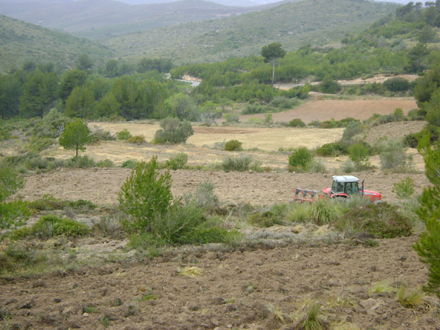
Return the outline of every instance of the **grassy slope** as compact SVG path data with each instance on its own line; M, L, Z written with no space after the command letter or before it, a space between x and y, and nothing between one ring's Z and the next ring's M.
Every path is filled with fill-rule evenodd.
M328 0L306 0L301 2L289 3L266 10L220 20L182 24L140 33L105 39L102 43L116 50L121 57L137 59L141 57L163 57L172 58L175 63L189 63L207 61L213 62L223 60L230 57L240 57L252 54L259 55L262 46L274 42L281 42L286 50L292 50L306 44L321 45L340 39L348 32L359 32L375 21L398 8L393 4L388 4L343 0L334 1Z
M5 72L12 66L21 66L25 61L30 60L36 63L43 63L52 62L59 65L64 68L73 67L77 58L82 54L86 54L99 65L105 63L105 60L113 55L112 51L103 46L84 39L61 33L3 16L0 16L0 73Z
M200 0L188 0L158 4L140 5L133 6L112 0L85 0L65 3L10 3L0 2L0 13L12 17L28 22L60 30L84 37L95 39L132 33L176 24L213 19L266 9L268 6L242 8L238 7L231 7Z

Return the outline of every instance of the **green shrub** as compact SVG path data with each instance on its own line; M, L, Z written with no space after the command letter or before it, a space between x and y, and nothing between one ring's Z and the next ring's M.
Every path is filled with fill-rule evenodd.
M353 161L349 160L348 160L341 164L340 169L343 173L352 173L356 171L357 170L357 166L356 165Z
M0 168L0 203L2 203L10 196L16 193L20 189L24 188L24 179L17 174L12 167L7 166L2 164Z
M45 239L50 237L63 235L67 236L78 237L83 236L89 233L89 229L86 225L70 219L60 218L51 214L47 214L49 215L42 216L32 227L28 228L23 228L12 234L14 238L18 238L28 236L41 238Z
M379 156L380 157L381 169L384 170L393 169L391 170L398 171L405 170L411 166L410 158L406 155L406 151L404 147L402 142L397 140L393 141L388 141Z
M123 122L127 120L123 117L118 115L114 115L110 117L109 116L108 121L113 122Z
M121 211L132 216L134 221L125 223L126 228L136 231L144 231L151 228L151 222L158 217L164 217L168 211L173 200L171 189L172 178L168 171L163 174L159 174L159 167L157 161L157 157L153 157L148 163L142 162L138 163L136 167L131 173L122 186L118 195L119 207Z
M91 133L91 137L93 142L104 141L109 141L116 140L116 136L111 134L109 131L104 131L102 128L98 127L99 128L95 128L93 132Z
M127 142L130 143L137 144L141 144L145 143L145 139L144 136L140 135L136 136L133 136L127 139Z
M425 120L426 116L426 110L420 109L413 109L409 111L407 115L408 119L412 121L418 121Z
M404 179L403 179L399 182L394 183L393 187L392 192L396 193L397 197L400 199L405 199L409 198L415 191L413 178L408 177Z
M349 156L350 160L354 162L357 166L364 165L366 165L369 159L369 154L370 154L369 150L364 144L360 143L357 143L350 146L349 151Z
M118 140L127 140L132 137L132 134L126 129L121 130L123 131L118 132Z
M224 158L222 163L222 167L225 172L234 171L245 171L249 170L251 165L253 161L253 156L249 155L242 155L234 157L229 156Z
M28 147L31 151L38 153L46 149L55 143L55 139L47 137L43 138L40 138L32 137L30 141L30 143Z
M339 211L337 203L335 203L330 199L319 199L313 203L310 211L310 215L313 222L317 225L324 225L336 221L339 217Z
M227 141L225 144L224 150L229 151L237 151L242 150L242 142L241 142L237 140L229 140L231 141Z
M206 228L201 227L194 230L190 232L183 238L182 242L189 244L198 244L217 243L221 243L228 244L236 241L241 238L242 238L243 234L235 230L228 231L224 229L217 226L216 227Z
M282 224L282 222L279 216L280 215L274 214L271 210L267 210L262 212L252 214L248 220L249 223L261 227L267 227L265 228L271 227L277 224Z
M387 79L383 84L384 87L390 91L395 92L401 92L406 91L410 88L410 84L408 80L404 78L400 77L395 77L393 78Z
M168 143L185 143L190 136L194 134L194 131L190 123L186 121L181 122L179 119L175 118L168 117L160 122L161 129L156 132L154 137L152 143L161 144Z
M324 144L316 150L317 155L325 157L336 157L341 155L345 155L349 154L349 147L350 147L349 143L341 141L336 142Z
M25 224L30 214L27 203L22 201L14 201L6 203L0 202L0 229L5 229L16 228Z
M171 158L165 162L165 167L169 169L174 170L182 169L186 168L186 167L188 160L188 155L185 153L180 153L173 157L169 157Z
M96 165L99 167L103 167L108 168L115 167L115 164L110 159L106 159L104 160L98 161Z
M402 236L410 236L412 232L412 224L409 218L399 213L397 207L384 202L377 204L373 203L363 206L354 208L338 221L335 224L335 228L341 231L347 231L347 229L356 233L366 233L370 235L374 238L392 238Z
M260 105L254 104L249 104L251 105L247 105L245 109L242 110L242 115L264 113L269 111L268 107Z
M288 126L293 127L306 127L306 125L301 119L297 118L294 119L290 121L289 120Z
M94 160L85 155L86 156L80 156L74 157L68 160L66 165L67 167L78 168L88 168L96 166L96 164Z
M403 142L404 146L406 146L410 148L417 148L419 142L422 136L422 132L418 132L416 133L411 133L404 136Z
M27 202L29 209L39 211L58 210L62 210L68 207L68 208L86 210L91 210L96 208L96 205L89 201L80 199L75 201L69 201L58 199L50 195L46 194L40 199L31 202Z
M126 160L128 161L124 161L121 165L122 168L135 168L138 163L136 160Z
M366 126L358 122L350 122L346 128L343 133L342 140L345 141L351 141L353 137L361 135L363 135L367 129Z
M10 139L12 136L12 135L8 129L6 128L0 128L0 142L3 141Z
M195 204L197 207L206 208L204 209L214 210L219 207L220 203L218 196L214 192L215 185L210 181L206 181L199 183L194 194L195 195L191 195L191 202Z
M322 159L313 159L310 163L308 167L308 171L312 173L324 173L326 172L326 168L324 163Z
M321 91L323 93L335 94L342 90L342 86L331 78L330 76L326 76L323 80L318 86L320 92Z
M231 113L227 113L229 114L225 114L226 123L239 123L239 115L237 114Z
M297 105L298 103L299 102L295 99L291 99L283 96L275 96L271 102L271 105L279 109L290 109Z
M289 157L289 169L292 171L307 171L309 168L309 166L313 160L314 157L312 153L305 147L300 147L296 149L295 149L291 155Z

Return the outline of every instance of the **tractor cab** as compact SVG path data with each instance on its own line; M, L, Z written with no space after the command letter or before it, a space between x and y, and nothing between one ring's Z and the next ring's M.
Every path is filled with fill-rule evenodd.
M357 177L351 176L332 176L333 180L331 190L331 194L334 195L346 195L346 196L358 194L360 193L359 185L358 184L359 180Z

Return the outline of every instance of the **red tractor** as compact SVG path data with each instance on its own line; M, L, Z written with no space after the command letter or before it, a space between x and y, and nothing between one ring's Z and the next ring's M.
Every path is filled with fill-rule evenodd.
M374 191L364 190L364 180L359 188L359 178L352 176L333 176L332 178L333 180L331 188L326 188L321 192L311 190L294 188L295 197L294 195L294 201L303 202L313 202L318 199L322 199L328 197L338 199L345 199L355 195L360 196L369 199L373 202L377 202L381 200L381 194Z

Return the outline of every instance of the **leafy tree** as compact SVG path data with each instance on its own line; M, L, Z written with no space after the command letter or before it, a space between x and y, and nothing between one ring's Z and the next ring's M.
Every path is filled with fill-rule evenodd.
M410 85L409 81L407 79L400 77L393 77L395 78L388 79L383 83L384 87L393 92L407 91L409 89Z
M93 67L93 63L90 59L87 54L82 54L78 59L76 67L76 69L85 71L88 73L90 73Z
M289 168L293 171L307 171L314 158L313 154L305 147L300 147L296 149L295 149L289 157Z
M66 101L66 114L68 117L87 118L92 118L94 114L93 112L94 108L95 101L93 92L85 86L76 86L73 90Z
M45 112L49 111L53 106L57 98L58 86L58 78L55 73L50 73L44 74L38 70L33 73L28 82L24 85L23 94L20 99L20 106L19 110L24 116L29 118L32 117L39 116L43 118Z
M285 50L281 48L281 43L273 43L266 46L263 46L261 51L261 55L265 58L265 62L272 62L273 69L272 80L272 85L273 87L275 76L275 63L276 59L281 58L282 58L286 55L286 51Z
M119 75L118 68L118 64L117 60L113 59L109 60L108 60L105 65L105 76L111 78L117 77Z
M60 86L60 90L59 94L61 99L65 102L75 87L84 85L85 84L88 77L87 72L83 70L74 69L67 72L66 72L61 81Z
M78 157L78 150L84 151L87 149L83 146L91 141L90 131L85 121L81 119L77 118L73 122L66 125L64 132L60 135L59 139L59 143L64 149L71 150L75 150L76 154L75 158Z
M121 107L121 105L117 100L115 96L110 92L105 95L98 103L96 107L96 111L98 116L101 117L110 117L118 114Z
M430 52L427 47L426 44L419 42L418 44L409 50L408 50L407 54L408 64L404 66L404 69L410 73L421 73L426 67L426 62L425 64L426 58Z
M138 163L135 168L131 173L122 186L118 196L119 206L122 211L132 216L135 220L129 226L136 231L144 231L151 230L151 223L154 217L163 216L168 212L173 200L171 189L172 179L168 170L162 175L159 171L159 166L157 162L157 157L153 157L148 163L142 162Z
M182 120L186 119L187 120L194 121L198 119L198 113L197 108L193 100L189 96L182 93L178 93L171 96L165 100L165 104L166 114L169 116L176 117Z
M17 74L12 74L8 75L0 76L0 118L10 118L17 115L18 113L20 103L19 100L22 95L23 91L23 86L21 80Z
M338 92L342 89L342 86L340 84L333 80L331 76L327 75L324 79L319 85L319 88L322 93L327 93L334 94Z
M429 274L428 283L424 288L426 291L434 293L440 298L440 206L440 175L439 171L440 163L440 144L438 141L432 148L430 145L430 138L427 133L420 142L419 147L419 152L423 155L425 163L425 174L433 186L424 189L420 202L421 205L417 211L420 218L426 225L426 231L419 236L419 241L412 246L419 254L421 261L429 265Z

